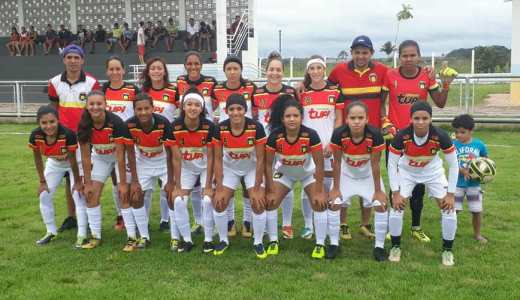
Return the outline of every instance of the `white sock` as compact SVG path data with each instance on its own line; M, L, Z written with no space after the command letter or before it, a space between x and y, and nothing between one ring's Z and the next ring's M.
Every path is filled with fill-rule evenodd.
M254 241L254 245L257 245L263 243L263 237L266 227L267 218L266 211L265 211L260 214L257 214L253 212L253 220L252 218L253 229Z
M455 239L456 232L457 228L457 216L456 212L453 210L449 212L443 211L441 211L441 223L443 241L444 240L450 241Z
M77 225L78 229L77 233L77 237L81 237L86 238L87 236L88 220L86 208L86 201L84 197L78 192L73 190L72 195L75 205L75 210L77 221Z
M340 210L327 210L328 235L330 240L330 244L338 246L339 244L340 219Z
M292 189L285 197L282 201L281 205L282 215L282 225L285 226L291 226L292 224L292 219L294 200L294 193Z
M389 231L391 236L401 236L402 232L403 222L403 211L397 211L392 208L393 209L390 209L388 225L389 225Z
M266 213L266 217L267 221L266 223L267 231L269 238L270 241L278 241L278 230L277 226L278 214L277 208L273 210L267 210Z
M202 202L203 207L202 208L203 217L204 239L205 242L211 242L213 239L214 220L213 217L213 206L211 200L208 196L204 196Z
M220 241L224 241L229 244L228 235L228 218L227 213L225 210L222 212L218 212L214 209L213 214L215 221L216 226L219 234L219 237Z
M146 190L144 194L144 200L143 198L144 204L144 206L146 210L147 215L148 219L150 215L152 202L153 190Z
M94 238L101 239L101 232L102 218L101 207L99 204L98 206L90 208L88 207L86 208L88 220L89 225L91 233Z
M305 228L309 228L312 232L313 230L313 212L312 208L310 204L310 200L309 200L307 195L304 191L302 194L301 200L301 204L302 212L304 220Z
M252 215L251 202L249 198L243 197L243 222L247 222L246 221L251 223L252 221Z
M115 208L118 216L120 216L122 215L120 203L120 199L117 185L112 185L112 195L114 203Z
M121 211L128 237L131 238L135 239L137 235L136 234L136 221L135 221L132 208L122 208Z
M55 212L53 203L53 199L54 192L50 193L44 190L39 196L40 200L40 209L43 221L46 226L46 231L55 235L57 234L57 229L55 219Z
M169 209L170 227L171 240L172 239L179 240L179 235L180 237L179 231L176 224L175 219L175 214L174 210Z
M169 218L169 208L168 204L167 195L166 191L165 191L161 189L160 192L160 206L161 222L168 222Z
M235 219L235 201L234 197L232 197L229 202L227 209L226 207L227 217L228 221L234 221Z
M198 187L194 187L191 193L191 197L193 214L195 220L195 224L202 225L202 205L201 192L201 188L199 185Z
M327 233L327 210L319 212L320 211L314 211L314 219L316 235L316 244L323 245L325 245L325 240Z
M375 247L380 248L384 248L384 245L388 227L388 212L381 212L375 211L374 216L374 220L375 242Z
M192 242L191 235L190 225L189 214L187 206L188 198L187 196L183 197L176 197L174 204L175 222L179 231L183 238L184 242Z
M149 233L148 230L148 214L145 206L144 205L140 208L132 208L132 210L140 235L145 238L150 239Z

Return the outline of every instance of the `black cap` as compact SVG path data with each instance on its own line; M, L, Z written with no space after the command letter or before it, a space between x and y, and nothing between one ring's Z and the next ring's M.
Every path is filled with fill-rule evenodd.
M247 111L247 106L246 101L243 95L242 94L234 93L235 94L231 94L227 99L226 104L226 109L230 106L236 104L240 105L244 107L245 111Z
M364 35L360 35L355 38L352 43L351 48L352 49L356 47L361 46L371 49L372 51L374 50L373 47L372 43L369 37Z

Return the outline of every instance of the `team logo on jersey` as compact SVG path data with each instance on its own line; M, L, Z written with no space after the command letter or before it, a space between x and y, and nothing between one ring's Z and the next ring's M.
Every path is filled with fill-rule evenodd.
M60 148L61 154L66 154L67 152L67 148L66 147L62 147Z
M420 81L419 84L419 88L421 89L425 89L426 88L426 84L425 81Z
M228 142L227 137L224 137L223 142L224 146L227 147Z
M372 147L369 145L367 145L367 152L370 153L372 152Z
M311 97L306 97L304 100L305 105L310 105L312 104L312 100Z
M202 91L202 95L205 96L206 96L210 93L209 92L208 88L204 88Z
M87 94L83 92L79 94L79 100L83 102L86 102L87 98Z
M303 153L307 153L308 148L307 145L303 144L302 146L301 144L301 152Z
M129 100L129 94L124 93L122 96L123 98L123 100Z
M335 97L334 95L329 95L328 100L329 104L333 104L334 103L336 98Z
M431 148L430 151L432 155L435 155L438 151L438 149L436 148Z
M250 97L249 93L245 92L244 94L243 92L243 96L245 100L249 100L249 95Z
M249 137L247 141L248 145L254 145L254 138L253 137Z
M163 101L169 101L169 95L163 95Z
M262 108L266 107L267 102L266 99L262 98L263 99L260 99L259 103Z
M205 137L203 137L205 136L201 137L201 143L202 145L206 145L206 141L207 142Z
M185 145L185 141L184 138L181 138L179 142L180 146L184 146Z
M373 83L375 83L377 80L377 75L376 73L373 73L369 74L369 81Z

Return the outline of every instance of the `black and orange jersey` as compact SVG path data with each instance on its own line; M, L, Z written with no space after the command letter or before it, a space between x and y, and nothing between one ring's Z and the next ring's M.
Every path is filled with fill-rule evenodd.
M32 131L30 136L28 145L31 149L35 150L39 150L41 154L55 160L62 161L66 160L69 153L75 152L78 146L77 143L77 138L74 132L67 128L61 125L58 125L58 131L56 141L52 144L48 144L46 139L46 135L41 128L37 128Z
M307 127L302 125L297 139L291 143L287 140L286 132L284 127L277 128L268 136L266 147L266 151L274 153L279 164L279 166L276 171L280 173L299 178L313 173L315 169L315 165L311 154L315 151L322 151L322 145L319 136L316 131Z
M296 90L290 86L283 84L281 89L278 91L269 91L265 85L256 89L256 91L253 96L253 104L254 108L257 112L258 117L258 121L264 126L264 130L268 133L268 126L270 111L271 106L278 97L283 94L289 94L293 96L297 99Z
M430 124L429 132L426 140L422 145L418 145L414 136L413 125L410 126L399 132L393 140L389 148L391 152L398 155L402 155L399 162L399 170L421 175L429 176L429 173L433 173L442 168L442 161L437 152L442 151L446 154L454 152L456 149L447 133L443 130Z
M344 174L352 178L365 178L371 176L371 166L370 161L372 153L380 152L385 149L385 142L379 130L369 125L365 127L363 139L356 143L353 141L350 129L346 124L340 127L335 129L330 142L331 148L342 151L343 161L341 169Z
M139 92L139 88L135 85L130 83L125 82L121 88L115 89L110 87L110 83L108 82L102 86L102 90L105 94L105 97L107 105L107 110L117 115L124 121L128 120L130 118L134 115L133 105L133 101L135 97Z
M228 168L240 173L246 173L255 168L256 164L256 145L262 145L266 143L267 139L262 125L258 122L246 117L245 127L240 135L234 135L231 128L231 124L229 119L220 123L218 132L216 136L217 144L222 145L223 151L223 159L224 167Z
M90 142L92 146L92 153L99 155L112 155L115 151L115 144L125 144L128 130L126 124L122 120L122 119L113 113L107 111L106 113L104 125L100 129L93 127L91 134Z
M198 128L192 131L187 128L183 120L179 118L172 123L172 140L166 142L168 146L178 146L180 150L182 158L182 168L186 168L195 172L199 172L207 168L207 147L213 147L216 142L215 137L218 133L218 128L210 121L202 117Z
M255 95L256 87L253 82L246 80L241 82L239 87L235 89L228 88L226 81L221 84L217 84L214 89L214 94L216 103L215 107L218 107L219 121L222 122L229 118L225 110L228 97L232 94L242 94L246 101L247 107L246 117L253 118L252 111L252 100L254 93Z
M201 74L199 79L195 81L190 80L187 75L182 75L177 78L177 86L179 95L180 103L182 103L182 98L186 91L192 87L196 87L199 92L201 93L205 101L205 107L207 111L208 115L208 119L213 120L213 105L215 97L214 94L214 87L218 84L215 78L210 76L206 76Z
M160 162L164 162L165 153L164 148L164 144L168 141L172 140L172 131L170 122L163 116L154 113L152 116L152 127L149 131L145 131L142 127L137 117L134 116L125 122L128 127L127 144L136 146L138 155L137 159L151 160Z
M176 118L177 114L178 101L179 97L176 85L171 84L166 87L161 89L153 89L155 88L144 89L143 91L149 94L153 100L154 108L154 112L163 116L171 123Z

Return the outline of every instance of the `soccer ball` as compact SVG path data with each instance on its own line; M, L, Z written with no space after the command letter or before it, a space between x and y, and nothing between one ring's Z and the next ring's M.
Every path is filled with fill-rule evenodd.
M456 77L458 74L458 72L452 68L448 67L444 68L446 69L441 70L440 75L447 77Z
M471 178L479 181L484 184L491 182L496 174L496 165L494 161L488 158L484 157L480 157L475 159L470 162L469 169L469 173Z

